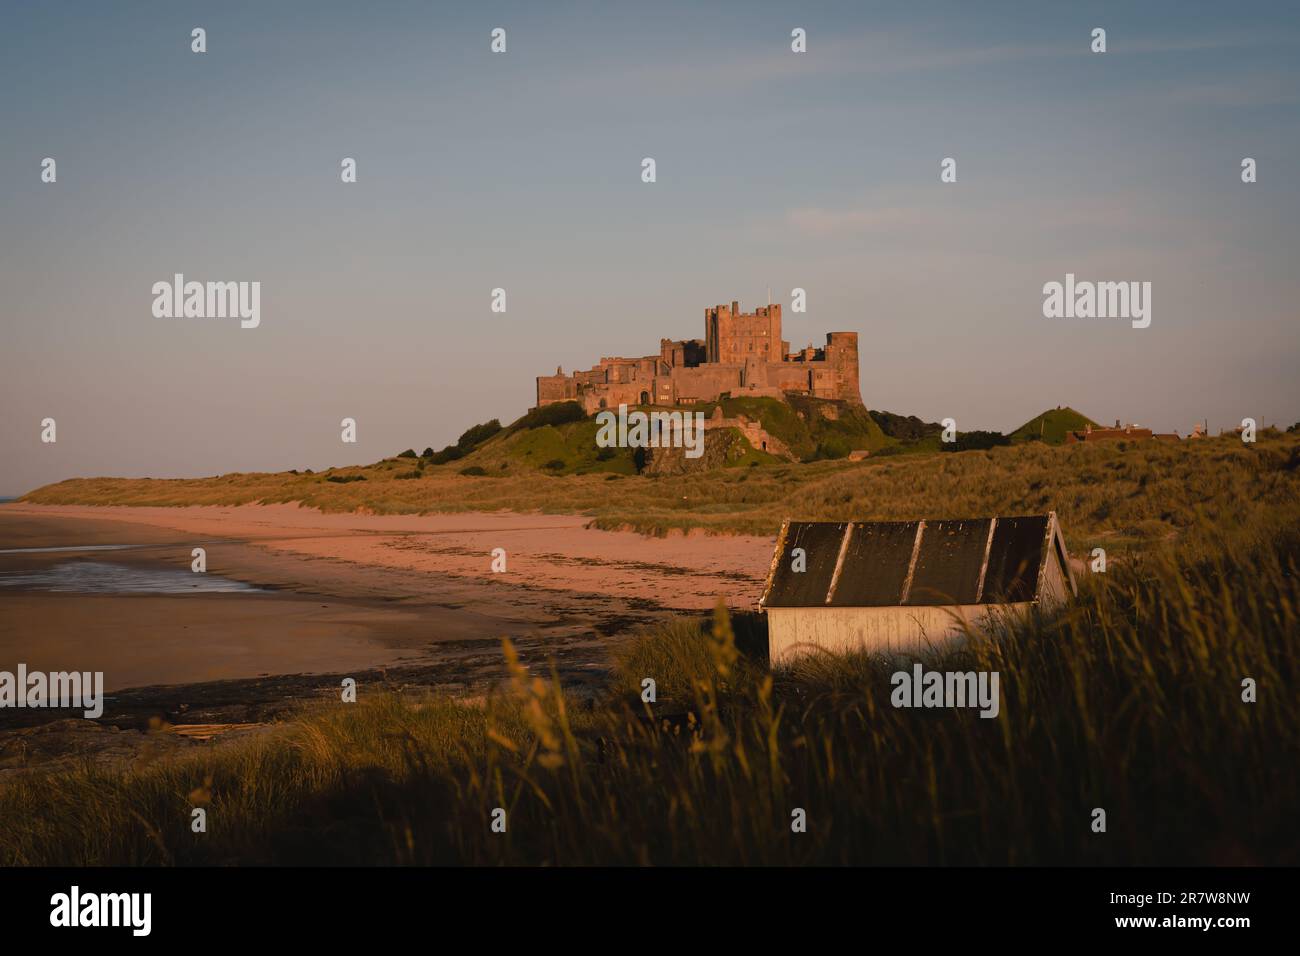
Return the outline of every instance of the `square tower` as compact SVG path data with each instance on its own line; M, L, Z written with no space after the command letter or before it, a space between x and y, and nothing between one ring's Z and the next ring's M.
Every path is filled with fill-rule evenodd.
M740 313L738 302L733 301L729 308L725 303L705 310L706 362L741 366L751 359L763 362L779 362L784 360L781 324L781 304L773 304L756 308L753 313Z

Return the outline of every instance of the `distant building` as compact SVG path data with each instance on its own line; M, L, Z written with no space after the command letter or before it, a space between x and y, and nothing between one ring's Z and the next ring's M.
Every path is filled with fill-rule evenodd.
M1077 595L1077 587L1055 514L958 520L894 522L784 522L760 606L768 617L770 662L777 665L819 648L832 651L908 652L952 639L996 615L1024 613L1033 607L1056 608Z
M757 308L751 313L742 313L737 301L705 309L705 339L677 340L661 339L659 354L633 358L606 357L589 370L536 378L537 407L564 401L579 401L588 414L620 405L674 405L716 401L725 395L784 398L788 393L860 404L857 332L830 332L823 348L808 347L792 353L782 336L780 303Z
M1086 426L1084 430L1072 430L1066 432L1065 443L1069 444L1082 442L1130 439L1150 439L1155 437L1151 429L1142 427L1131 423L1122 426L1117 419L1114 428Z

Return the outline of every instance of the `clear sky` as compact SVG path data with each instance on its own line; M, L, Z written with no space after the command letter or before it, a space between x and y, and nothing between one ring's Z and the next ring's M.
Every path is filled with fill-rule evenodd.
M593 365L600 356L653 354L661 337L702 337L706 305L785 301L785 336L796 349L837 329L860 333L862 394L868 407L1008 431L1045 408L1068 403L1103 423L1118 418L1185 434L1202 417L1217 431L1248 416L1285 425L1300 419L1300 5L1171 2L1069 3L316 3L7 3L0 7L0 495L77 475L193 476L369 462L409 447L441 446L483 419L513 420L534 402L534 376ZM1139 331L1123 320L1044 319L1042 286L1070 272L1082 279L1151 281L1152 325ZM151 286L180 272L192 280L261 281L261 324L153 317ZM359 443L340 443L341 418L358 420ZM341 158L357 158L358 183L340 183ZM789 313L792 288L807 289L808 313ZM507 53L489 52L491 28L507 29ZM1241 183L1241 158L1258 160L1258 183ZM1093 27L1107 29L1107 54L1089 52ZM57 444L40 443L42 418L57 419ZM489 311L492 288L507 289L507 314ZM208 53L191 53L190 30L206 28ZM942 158L957 159L957 183L939 182ZM645 156L657 159L657 183L640 182ZM807 53L790 52L793 28L807 30ZM43 158L56 158L57 183L41 183Z

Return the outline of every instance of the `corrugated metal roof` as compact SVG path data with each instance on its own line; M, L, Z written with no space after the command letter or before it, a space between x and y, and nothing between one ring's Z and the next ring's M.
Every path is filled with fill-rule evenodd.
M766 607L851 607L968 605L1033 601L1039 594L1039 579L1054 540L1063 565L1065 557L1053 514L1041 515L930 521L829 523L825 522L785 522L761 604ZM795 548L804 549L806 571L793 570Z
M917 534L918 522L897 522L854 523L837 587L830 603L835 606L874 606L896 604L906 581ZM865 567L873 568L872 573L859 573Z
M908 605L944 605L977 603L981 570L987 550L991 519L973 519L926 522L911 586L901 603Z
M1043 550L1047 537L1049 517L1045 516L999 517L994 533L985 578L981 603L1013 603L1033 600L1037 592L1037 578L1043 563Z
M805 606L823 603L829 590L847 523L811 523L791 523L782 543L784 558L773 566L771 586L778 589L790 606ZM795 549L803 549L806 555L806 571L793 571Z

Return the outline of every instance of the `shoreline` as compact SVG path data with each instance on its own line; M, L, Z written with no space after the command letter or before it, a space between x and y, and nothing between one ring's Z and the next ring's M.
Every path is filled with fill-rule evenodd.
M107 704L99 726L144 729L153 717L169 722L259 722L291 705L335 692L343 675L356 677L360 686L391 685L458 694L481 693L502 678L501 638L510 637L526 664L545 667L553 660L565 684L580 693L593 693L605 679L613 650L628 633L678 614L707 612L721 595L736 610L747 610L757 600L770 563L771 541L759 538L680 536L665 538L591 529L585 516L460 513L418 516L329 514L289 505L202 506L151 508L34 505L11 501L0 507L0 573L49 568L71 561L109 562L137 569L189 569L193 547L206 548L208 573L257 588L229 593L90 593L0 588L0 669L104 671ZM70 717L65 711L0 711L0 767L8 738ZM507 572L498 575L490 570L492 547L507 549Z
M218 542L224 550L208 552L208 571L260 586L280 587L295 566L290 558L336 560L367 571L415 572L423 577L411 578L401 587L381 583L373 576L357 581L357 590L412 595L429 591L431 574L471 582L646 600L669 610L710 610L720 596L731 606L743 609L757 601L769 568L774 536L681 534L662 536L592 528L589 516L493 512L462 512L421 515L381 515L323 512L294 504L162 507L42 505L14 502L0 505L0 543L9 548L14 518L36 523L23 539L28 547L64 545L68 532L40 531L41 522L83 521L99 524L94 540L78 540L77 544L118 544L103 523L147 529L145 543L168 550L175 566L189 568L190 548ZM506 549L507 572L495 575L491 569L494 548ZM273 558L257 557L254 548ZM117 552L128 560L132 552Z

